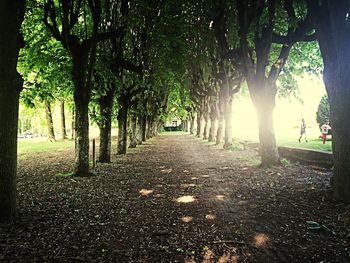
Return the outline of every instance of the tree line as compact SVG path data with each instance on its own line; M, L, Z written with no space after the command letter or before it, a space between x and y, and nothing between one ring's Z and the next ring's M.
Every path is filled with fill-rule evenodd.
M176 107L187 128L193 132L194 123L197 118L197 135L209 140L224 141L224 148L231 147L233 130L231 118L233 98L243 84L247 86L258 116L261 166L278 165L279 160L272 119L276 96L279 92L288 94L291 90L290 81L278 86L278 79L298 70L303 59L307 60L308 71L324 65L323 75L330 103L330 114L333 131L334 172L332 184L336 198L350 202L350 186L349 137L347 104L350 100L348 89L350 80L348 76L350 53L347 48L350 37L348 30L349 2L345 0L336 1L290 0L183 1L167 0L156 1L100 0L57 0L15 1L5 0L0 3L0 32L2 41L0 45L0 164L0 221L11 221L16 214L16 191L18 108L20 96L28 105L36 98L48 104L53 97L63 101L71 99L74 105L75 149L74 175L79 176L89 176L89 119L97 122L100 129L100 162L109 162L111 154L111 128L112 118L116 113L118 125L117 153L124 154L127 149L126 140L130 137L130 146L134 147L158 132L171 103L168 98L176 98ZM321 53L322 61L311 59L316 52Z

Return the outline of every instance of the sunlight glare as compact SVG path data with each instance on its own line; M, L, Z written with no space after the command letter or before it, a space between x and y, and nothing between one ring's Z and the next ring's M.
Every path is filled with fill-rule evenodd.
M202 263L207 263L212 262L212 258L213 259L215 254L214 253L213 251L209 249L210 250L207 250L204 256L203 261Z
M168 174L172 172L172 168L168 168L170 169L162 169L161 172L165 174Z
M153 190L142 189L138 192L143 196L147 196L155 191Z
M181 203L189 203L194 202L197 200L193 197L195 196L180 196L182 197L178 197L176 200L176 202Z
M218 217L214 214L208 214L204 217L208 220L214 220Z
M220 201L225 201L225 195L216 195L216 199Z
M184 216L180 219L185 223L188 223L192 221L193 219L193 217L191 216Z
M262 233L259 233L254 236L254 244L258 247L264 247L266 246L269 239L269 238L266 234Z

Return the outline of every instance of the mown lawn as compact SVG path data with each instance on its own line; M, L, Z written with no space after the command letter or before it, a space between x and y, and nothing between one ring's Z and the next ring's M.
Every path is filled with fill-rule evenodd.
M34 139L22 139L18 141L18 154L20 157L23 156L34 153L43 152L57 151L70 148L73 149L74 145L74 141L72 140L58 140L55 142L49 142L46 140L41 138L39 139L32 138Z
M18 142L18 155L22 158L29 154L43 152L58 151L66 149L74 149L74 140L58 140L55 142L49 142L42 138L39 139L20 139ZM306 142L303 139L301 143L299 143L296 138L288 137L283 138L279 138L276 143L280 146L284 146L304 148L325 151L332 151L332 143L329 139L326 144L322 144L321 139L315 138L311 139ZM164 132L161 134L168 135L182 135L187 133L181 132ZM243 146L236 142L242 139L240 138L235 138L236 143L235 145L237 149Z
M284 138L277 141L277 142L279 146L285 146L303 148L312 149L324 151L332 151L332 144L331 140L327 140L326 144L323 144L321 139L312 139L307 141L309 142L305 142L303 139L300 144L295 138Z

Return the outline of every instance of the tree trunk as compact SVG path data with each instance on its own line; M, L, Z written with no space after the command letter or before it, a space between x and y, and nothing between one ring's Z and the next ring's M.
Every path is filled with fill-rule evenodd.
M218 145L222 143L223 139L224 131L224 127L225 123L224 122L224 118L223 114L220 113L219 115L217 127L216 141L216 145Z
M274 91L275 89L268 86L267 82L264 87L254 86L254 84L248 82L248 86L250 91L250 95L256 110L258 119L259 137L260 146L261 164L262 167L266 167L279 164L279 156L275 136L273 122L273 112L275 105L275 93L270 91ZM259 80L258 85L265 82Z
M129 148L136 148L137 144L137 119L135 115L133 113L130 118L129 136L130 142Z
M199 139L201 137L202 123L203 115L201 111L201 110L198 111L197 120L197 131L196 135Z
M143 118L140 116L138 116L136 122L136 139L137 145L142 145L142 136Z
M146 116L142 116L142 124L141 131L142 137L142 141L145 142L147 138L146 137L147 120Z
M88 108L90 100L91 94L91 87L89 81L87 80L88 76L88 65L89 55L84 52L77 51L73 54L72 52L73 62L73 73L74 91L75 113L75 159L74 174L80 177L89 176L89 123Z
M16 215L16 185L17 163L17 140L18 120L19 94L22 88L23 80L16 70L19 50L23 43L21 43L20 28L24 16L25 2L24 0L17 1L5 0L0 2L0 94L0 132L1 136L0 143L0 222L8 223L12 221Z
M211 124L209 133L208 140L209 142L213 142L215 139L217 132L217 120L218 114L217 103L218 102L214 101L211 106L210 113L210 120Z
M89 175L89 130L88 107L88 102L77 99L75 102L76 107L75 122L75 162L74 171L75 175L81 177Z
M151 133L152 125L151 119L152 118L148 117L145 119L147 120L146 123L146 139L150 139L152 137Z
M101 97L99 101L101 121L99 122L100 136L99 160L99 162L104 163L109 163L111 160L111 134L112 114L113 108L114 92L114 88L110 85L109 89L105 95Z
M60 107L61 123L61 135L62 139L67 139L66 127L65 118L65 104L64 99L61 99L60 102Z
M350 113L348 109L350 94L348 94L332 99L334 103L330 104L332 135L332 143L334 163L334 167L332 180L332 184L335 198L336 198L345 202L350 203L350 133L350 122L349 124L350 117ZM350 86L350 77L344 77L340 80L336 80L339 85L339 90L344 88L344 83L348 83L346 87ZM334 85L329 88L335 89ZM343 91L340 92L347 93Z
M308 5L316 32L324 64L324 74L323 76L330 103L330 122L332 129L332 142L334 165L332 184L335 198L345 202L350 203L350 124L349 120L350 116L349 106L350 96L349 90L350 84L350 52L349 48L350 44L348 13L348 1L344 0L326 1L323 5L316 1L308 1Z
M55 140L55 138L54 129L52 116L51 107L50 103L49 103L47 98L46 97L44 101L45 107L46 124L47 126L47 137L50 142L54 142Z
M203 140L207 140L208 138L209 131L210 127L210 114L208 110L206 110L204 114L204 119L205 123L203 131Z
M71 129L71 139L74 139L75 137L75 108L73 105L72 110L72 114Z
M129 99L128 99L127 95L121 95L118 99L118 107L119 107L117 119L118 121L118 143L117 154L126 154L127 148L127 119L129 103Z
M190 133L192 135L193 135L195 131L194 129L195 127L195 117L193 113L191 115Z
M225 124L225 128L224 147L225 149L229 149L232 145L233 139L232 118L232 97L228 97L225 102L225 110L224 114Z

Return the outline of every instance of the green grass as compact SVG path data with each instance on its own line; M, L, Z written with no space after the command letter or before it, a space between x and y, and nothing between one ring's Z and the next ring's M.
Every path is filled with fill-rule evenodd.
M55 142L49 142L45 140L41 139L27 139L25 140L19 140L18 143L18 154L19 156L26 155L34 153L44 152L57 151L67 149L73 149L74 147L74 141L70 140L59 140Z
M305 142L304 139L303 139L300 144L297 139L293 138L285 138L277 141L278 145L280 146L284 146L302 148L311 149L323 151L332 151L332 143L330 140L325 143L327 144L323 144L321 139L312 139L307 141L309 142Z
M159 134L162 135L182 135L189 134L189 133L182 131L163 131Z

